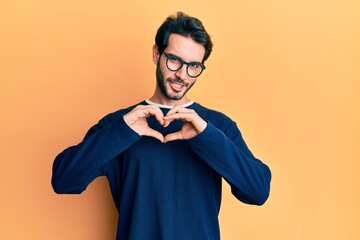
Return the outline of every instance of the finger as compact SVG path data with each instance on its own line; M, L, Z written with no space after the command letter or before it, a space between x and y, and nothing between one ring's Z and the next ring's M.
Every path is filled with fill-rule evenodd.
M162 112L159 107L151 105L138 105L128 113L124 115L124 119L127 124L130 125L136 121L140 118L144 118L148 117L152 115L156 117L160 124L163 124L163 118L164 116Z
M141 109L143 116L141 117L144 117L155 116L155 117L160 124L163 125L164 123L164 116L162 112L158 106L156 109L156 106L149 106L149 107Z
M187 110L186 108L179 106L175 106L174 108L170 109L164 118L164 125L162 126L166 127L174 120L173 118L171 119L172 118L167 118L167 116L169 116L179 112L183 112Z
M164 142L164 138L162 134L159 132L150 128L149 129L144 135L147 136L153 137L157 139L162 142Z
M207 126L207 122L200 117L194 112L188 112L186 113L176 113L165 117L165 124L174 120L181 120L185 122L190 123L191 125L195 130L198 134L202 132L206 127Z
M188 114L190 113L186 113L178 112L170 115L166 115L164 118L164 125L162 126L167 127L172 121L177 120L181 120L186 122L190 122L192 121L191 117L192 116Z
M156 112L158 114L154 115L159 123L162 125L164 124L164 115L162 111L159 107L154 105L150 105Z
M170 141L179 140L184 140L182 133L180 131L178 132L172 133L165 136L164 139L164 143L166 143Z
M165 127L169 126L169 124L175 119L173 118L168 118L164 117L163 120L164 118L164 123L163 127Z
M194 118L194 115L190 114L191 113L178 112L170 115L166 115L164 118L166 122L170 122L176 119L177 120L182 120L187 122L191 122Z
M165 117L166 118L172 115L179 113L185 113L190 114L196 116L198 116L196 112L192 109L188 109L180 106L176 106L168 112Z
M175 113L169 116L164 117L164 125L162 126L167 127L172 121L176 120L180 120L186 122L192 122L193 120L192 116L188 113Z

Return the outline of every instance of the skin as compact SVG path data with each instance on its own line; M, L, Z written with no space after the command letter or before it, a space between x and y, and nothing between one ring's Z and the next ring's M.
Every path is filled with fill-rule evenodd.
M159 85L157 83L154 95L150 99L151 101L165 105L173 106L185 104L190 101L186 94L187 92L195 82L198 79L189 77L186 71L186 64L182 68L175 72L169 70L166 66L166 57L164 53L160 55L158 49L156 45L154 45L152 55L153 53L153 61L157 66L163 76L164 80L164 86L166 89L167 94L164 94ZM164 51L175 55L188 62L202 62L205 52L205 48L200 44L189 38L176 34L171 34L169 38L168 47ZM183 86L179 88L176 84L171 82L176 82L177 79L183 83ZM176 98L177 100L172 99Z
M128 114L124 115L124 120L128 125L131 128L140 135L153 137L164 143L175 140L187 140L193 138L202 132L206 128L207 124L194 110L179 106L187 103L191 100L187 96L188 90L193 86L197 79L189 77L186 71L186 65L175 72L169 70L166 66L166 55L160 54L156 45L154 45L152 51L153 62L157 65L157 84L153 96L149 99L153 102L164 105L174 106L165 117L159 107L154 105L139 105L132 110ZM165 52L173 54L188 62L202 62L205 52L205 48L200 44L190 38L175 34L171 34L169 38L169 42ZM146 118L150 116L155 116L158 121L163 127L167 127L173 120L180 120L184 121L184 125L180 131L164 136L159 132L152 129L148 126Z

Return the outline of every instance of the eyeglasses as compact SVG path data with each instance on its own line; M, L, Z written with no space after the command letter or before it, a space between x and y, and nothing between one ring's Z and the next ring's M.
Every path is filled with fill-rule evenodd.
M187 73L190 77L195 78L199 76L206 68L202 63L198 62L188 62L184 61L179 57L175 55L171 54L164 53L167 59L166 60L166 65L169 70L175 72L182 68L182 67L185 63L187 65L186 70Z

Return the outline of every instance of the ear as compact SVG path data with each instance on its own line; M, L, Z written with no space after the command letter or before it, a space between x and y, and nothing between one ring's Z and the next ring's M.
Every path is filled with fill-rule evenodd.
M152 58L154 63L157 64L159 60L160 56L160 54L158 50L158 46L155 44L152 49Z

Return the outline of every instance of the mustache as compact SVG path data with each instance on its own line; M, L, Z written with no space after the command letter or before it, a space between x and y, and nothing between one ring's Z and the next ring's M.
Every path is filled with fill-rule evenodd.
M175 78L169 78L166 80L172 83L179 83L185 85L187 85L184 80L181 79L177 77Z

